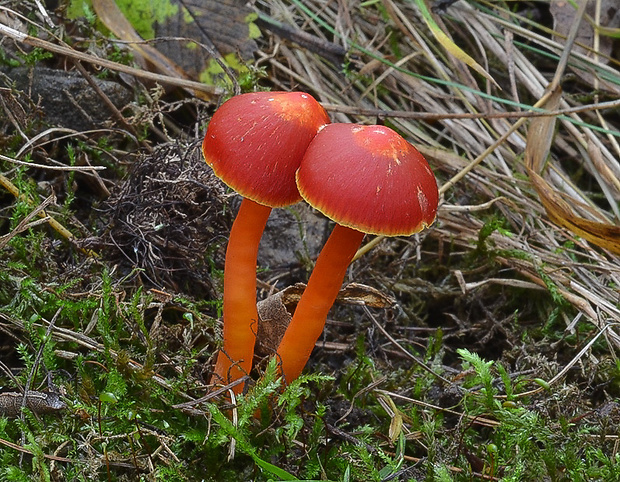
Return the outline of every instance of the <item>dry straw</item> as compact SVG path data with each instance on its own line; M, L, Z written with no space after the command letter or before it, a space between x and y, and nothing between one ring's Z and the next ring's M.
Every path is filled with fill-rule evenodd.
M483 282L535 287L552 290L574 306L579 314L597 326L616 349L620 347L616 324L620 322L619 298L620 274L620 234L618 204L620 197L620 155L617 113L611 122L605 116L617 112L620 77L618 61L573 48L579 21L566 40L545 35L545 31L497 2L485 4L454 3L441 15L433 16L444 32L452 35L503 89L473 71L441 45L426 27L419 9L413 2L384 1L380 3L390 29L378 29L364 6L347 11L340 2L274 0L266 2L273 18L285 24L299 25L325 43L336 43L349 50L349 75L343 75L319 57L277 39L259 61L276 85L284 88L292 83L315 92L338 122L390 122L419 147L444 180L441 190L444 197L436 225L429 235L470 253L475 249L484 221L476 215L492 208L500 211L511 227L510 232L495 231L488 240L501 255L497 260L508 268L505 280L490 279ZM595 93L586 103L561 92L562 83L577 77L581 89ZM587 190L574 180L577 169L585 171L592 181ZM462 279L462 290L474 290L482 285ZM567 328L572 329L574 320L566 318Z
M423 12L424 2L369 1L354 5L320 0L258 0L255 7L279 25L297 26L299 43L313 38L313 51L276 36L268 36L257 56L256 66L265 68L273 89L307 89L328 107L335 121L369 123L388 121L423 151L441 178L443 200L436 225L428 235L470 254L476 248L485 213L494 210L505 218L511 231L494 231L486 241L500 254L496 259L506 267L505 278L483 282L546 288L572 304L579 314L601 329L612 346L620 349L619 324L620 236L618 200L620 196L620 152L617 109L620 90L619 62L595 51L605 30L595 28L593 44L575 48L579 25L597 21L580 10L566 38L551 35L549 30L497 2L450 3L443 12ZM22 43L140 77L202 91L210 95L221 92L192 82L130 68L27 35L3 23L0 33ZM477 67L432 32L430 19L445 35L467 52ZM583 101L561 91L571 84L590 95ZM463 290L477 290L482 284L455 274ZM339 51L346 52L345 73L331 61ZM588 179L588 185L576 179L578 174ZM568 329L574 327L574 319L566 319Z

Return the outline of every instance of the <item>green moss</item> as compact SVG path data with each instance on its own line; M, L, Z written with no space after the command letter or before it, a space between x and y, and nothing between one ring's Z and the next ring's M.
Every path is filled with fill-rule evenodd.
M191 12L188 10L184 8L182 14L183 12L183 18L185 22L185 23L190 24L194 22L195 20L195 16L199 16L199 12L197 9L195 12Z
M154 23L164 24L167 19L178 14L180 7L169 0L117 0L116 4L138 33L145 39L151 39L155 37ZM67 8L67 17L70 19L85 18L90 21L94 20L95 16L91 0L71 0ZM185 21L192 17L185 12Z
M71 0L68 5L66 10L66 14L69 19L73 19L84 18L88 19L89 21L94 19L94 15L91 0Z
M252 12L245 17L244 20L248 25L249 30L248 35L249 38L254 39L261 37L261 32L258 26L253 22L258 18L258 14Z
M230 80L218 62L211 58L205 69L200 73L199 80L208 85L217 85L225 87L230 87ZM246 74L249 70L246 64L241 61L235 53L229 53L222 58L229 68L236 73L238 78L241 74Z
M145 39L150 39L155 37L154 23L164 24L167 19L176 15L179 11L179 6L174 4L169 0L153 0L149 1L139 0L118 0L117 3L123 13L131 23L138 33Z

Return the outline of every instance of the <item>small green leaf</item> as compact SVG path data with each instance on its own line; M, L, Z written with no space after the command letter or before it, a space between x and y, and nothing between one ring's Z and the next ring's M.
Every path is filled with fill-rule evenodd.
M535 378L532 380L546 390L550 390L550 386L548 382L540 378Z
M111 392L102 392L99 397L99 401L106 403L116 403L118 402L118 398Z

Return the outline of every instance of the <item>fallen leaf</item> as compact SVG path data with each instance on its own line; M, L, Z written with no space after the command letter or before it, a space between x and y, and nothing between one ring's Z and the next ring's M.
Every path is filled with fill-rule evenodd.
M392 298L378 290L369 286L357 283L350 283L341 289L336 300L338 302L348 304L360 304L374 308L387 308L394 305L397 302Z
M253 22L257 15L240 0L171 0L159 2L141 2L134 0L91 0L98 17L111 32L120 39L130 42L131 48L158 71L166 74L216 84L223 75L222 63L239 73L247 69L245 62L252 58L257 46L255 40L261 33ZM151 44L143 41L153 39L158 40Z
M271 355L275 353L292 317L289 311L291 308L291 299L285 289L257 303L257 309L259 317L255 349L256 355L262 357ZM295 306L300 296L295 296L293 303Z
M255 351L258 356L268 356L275 352L285 331L289 324L297 304L301 298L306 287L305 283L297 283L257 303L257 308L259 319L257 330L257 339ZM363 305L374 308L387 308L396 304L394 299L376 289L369 286L357 283L351 283L344 286L340 291L336 299L336 303Z
M563 198L563 194L553 189L540 175L530 170L529 174L532 182L550 219L557 224L566 228L581 237L592 243L616 253L620 255L620 226L588 220L576 215L573 210L578 206L585 210L590 207L571 198L568 201Z
M591 208L578 200L567 196L553 188L541 175L544 171L545 164L550 152L555 135L556 117L551 116L532 119L528 132L525 156L525 164L531 181L551 221L596 245L620 254L620 226L589 220L576 214L577 207L583 212L589 212ZM545 106L548 110L556 110L559 106L562 95L559 88L552 92Z

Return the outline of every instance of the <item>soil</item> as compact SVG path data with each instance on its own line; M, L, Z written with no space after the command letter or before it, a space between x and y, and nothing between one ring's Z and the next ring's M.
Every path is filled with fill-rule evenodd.
M127 344L152 342L138 370L130 362L131 352L117 354L131 370L147 377L156 373L173 380L182 372L203 390L208 385L221 336L222 275L227 238L241 199L217 178L202 159L201 144L207 122L225 96L190 95L188 91L140 82L126 75L86 66L86 74L64 57L50 56L32 64L0 68L0 153L45 166L106 167L96 171L55 170L2 163L2 174L17 185L17 194L0 188L0 270L3 282L0 294L12 311L26 279L73 302L101 302L107 289L118 304L132 305L135 294L147 293L152 303L137 316L124 319L131 335ZM387 239L350 266L346 287L328 319L306 370L335 377L314 394L329 406L324 421L331 438L349 443L352 436L338 427L343 418L353 427L372 423L377 412L345 400L342 393L361 398L376 385L405 397L424 393L426 403L447 409L463 403L465 391L459 383L470 375L458 350L466 349L505 368L508 377L539 389L538 383L562 375L556 393L534 392L527 408L547 419L592 423L616 435L620 424L620 388L616 356L619 336L601 319L617 316L618 258L613 252L578 239L560 223L555 223L529 182L522 164L505 168L501 156L494 166L489 162L444 195L436 224L415 237ZM258 301L274 304L265 313L250 387L258 380L294 306L334 223L303 203L273 211L261 243L258 261ZM0 362L17 374L26 366L19 345L27 342L28 325L5 309L0 316ZM461 149L439 154L429 147L426 152L442 185L474 158ZM75 326L58 326L75 334L77 340L60 338L81 356L102 348L88 345L98 323L95 315ZM47 222L18 230L18 223L48 198L47 212L71 231L65 236ZM578 165L574 183L597 199L584 211L598 219L594 207L606 205L593 180L597 176ZM260 88L289 89L301 87L295 80L258 75ZM382 378L357 380L349 368L366 364L385 374ZM433 382L422 389L406 377L422 365ZM327 40L312 47L326 53L317 65L341 55ZM446 413L444 430L463 429L463 418ZM247 44L244 51L272 48L273 36ZM7 59L32 53L32 49L15 45L5 48ZM441 137L445 129L433 120L420 123ZM352 88L336 72L339 93ZM580 350L603 330L605 334L584 353ZM388 78L382 88L394 93L399 87ZM76 374L59 374L71 387ZM500 392L505 382L498 376L492 382ZM511 144L501 152L505 157L518 149ZM475 469L475 454L465 454ZM617 112L608 121L619 126ZM527 200L515 202L517 190ZM575 280L590 291L576 290ZM412 467L409 476L424 477ZM336 120L347 112L331 113ZM469 210L489 203L488 209ZM450 456L461 455L458 446Z

